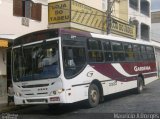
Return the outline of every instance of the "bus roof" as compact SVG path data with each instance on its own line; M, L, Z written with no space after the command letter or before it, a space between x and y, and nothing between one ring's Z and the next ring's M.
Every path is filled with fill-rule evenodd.
M152 45L151 42L139 40L136 40L123 37L118 37L109 35L105 35L93 33L81 31L75 30L64 29L60 28L62 29L47 29L34 32L29 33L25 35L19 37L14 40L14 45L13 43L14 47L16 45L20 45L32 42L34 42L47 39L54 38L61 36L63 34L70 34L79 36L83 36L96 38L105 39L116 41L128 42L132 43L143 44L148 45Z
M148 45L152 45L151 42L142 40L137 40L123 37L112 36L110 35L105 35L99 34L91 33L92 37L97 38L106 39L114 41L119 41L132 43L141 44Z

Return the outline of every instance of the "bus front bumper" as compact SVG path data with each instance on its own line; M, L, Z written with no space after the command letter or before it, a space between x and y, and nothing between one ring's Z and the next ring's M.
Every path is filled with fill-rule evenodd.
M61 96L53 96L39 97L30 97L26 98L22 97L14 96L14 101L16 105L27 104L52 104L61 103L65 103L63 97Z

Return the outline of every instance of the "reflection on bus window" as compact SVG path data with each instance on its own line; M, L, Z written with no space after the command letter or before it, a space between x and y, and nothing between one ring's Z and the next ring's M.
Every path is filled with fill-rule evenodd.
M43 43L38 44L34 45L24 46L21 48L15 48L13 51L14 59L13 63L14 63L13 69L14 68L13 73L14 77L14 81L20 81L33 80L46 79L59 76L60 72L59 68L58 45L57 41L53 41L45 44L45 47L43 47Z

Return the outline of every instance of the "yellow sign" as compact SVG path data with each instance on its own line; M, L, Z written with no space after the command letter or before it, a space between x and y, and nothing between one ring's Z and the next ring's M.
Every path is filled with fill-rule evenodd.
M119 34L123 36L123 35L127 37L134 38L135 40L136 34L136 30L134 25L130 25L126 23L122 22L119 21L113 18L112 17L111 24L111 32L117 34Z
M62 1L58 2L50 3L48 9L49 9L48 12L49 16L48 17L48 22L50 23L54 23L52 24L58 23L69 22L70 20L70 1L68 0L66 1Z
M0 40L0 47L8 47L8 41L6 40Z
M106 29L106 14L103 12L88 6L78 2L74 1L72 1L71 4L71 22L72 22L86 26L101 30L105 31Z
M49 3L49 13L48 18L49 24L54 24L61 23L70 22L78 24L96 29L98 29L106 32L107 26L107 17L106 13L96 9L83 4L73 0L66 0L64 1ZM117 34L135 39L136 35L136 31L135 26L127 24L127 23L119 21L113 18L112 17L111 24L111 33Z

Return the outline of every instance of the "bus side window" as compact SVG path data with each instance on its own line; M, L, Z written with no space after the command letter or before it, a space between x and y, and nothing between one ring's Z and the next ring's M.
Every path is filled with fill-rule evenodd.
M88 56L89 62L103 62L104 60L102 49L101 41L98 39L94 39L90 38L88 41Z
M149 46L146 47L146 48L148 59L149 60L155 60L154 49L153 47Z
M140 50L140 46L136 44L133 44L133 47L134 57L136 61L140 61L141 59Z
M125 54L125 61L133 61L134 59L134 55L132 45L129 43L123 43Z
M63 54L64 58L63 56L64 66L64 73L66 78L69 78L77 74L86 64L86 59L85 48L83 47L63 47Z
M113 51L114 61L125 61L125 59L123 47L121 42L117 42L113 41L111 42Z
M113 56L111 46L110 41L105 41L107 42L103 42L103 47L104 51L105 61L113 61Z
M65 64L67 67L75 67L75 64L73 58L73 52L72 48L66 48L65 46L64 51L65 60L64 58Z
M143 60L147 60L148 59L146 49L147 48L143 45L141 45L141 56Z

